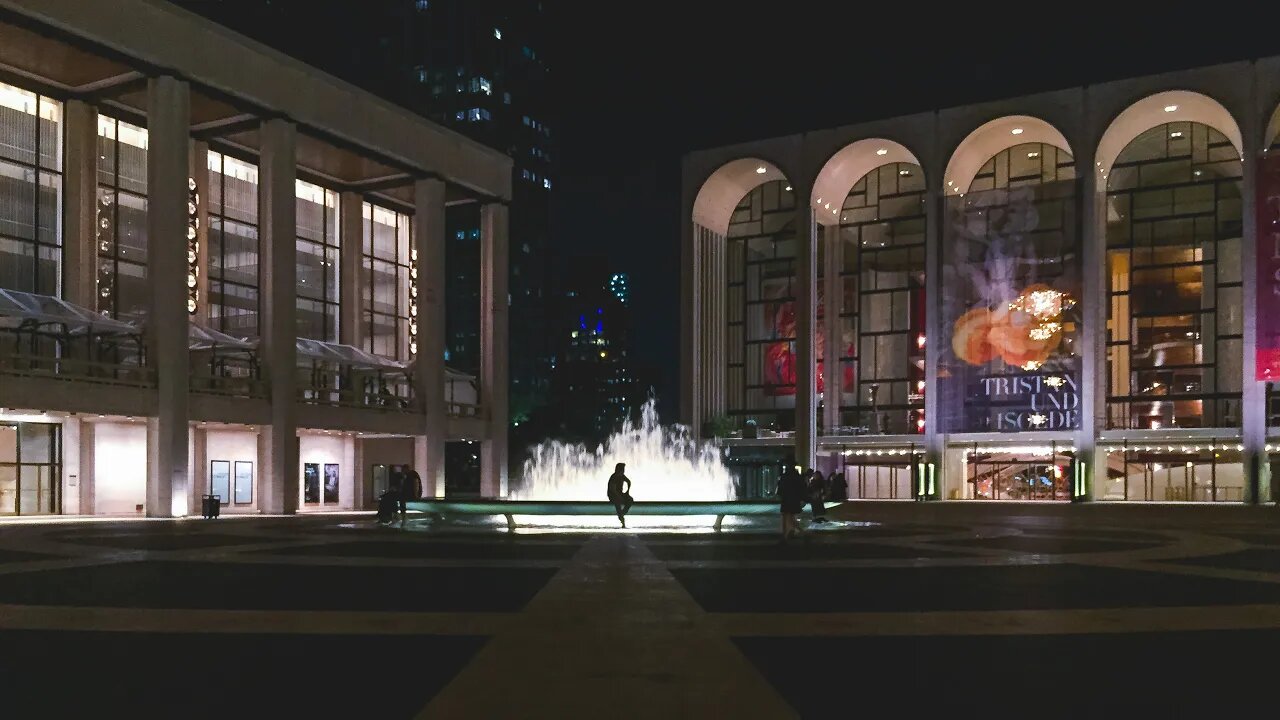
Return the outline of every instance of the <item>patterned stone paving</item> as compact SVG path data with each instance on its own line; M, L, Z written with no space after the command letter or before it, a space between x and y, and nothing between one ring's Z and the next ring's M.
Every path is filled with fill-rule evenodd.
M205 521L25 524L0 521L0 707L5 717L733 717L754 718L845 715L855 706L900 714L968 709L998 716L1222 715L1226 711L1269 711L1270 658L1280 638L1280 513L1270 509L1133 508L921 506L841 506L803 542L780 546L773 518L717 535L694 528L565 528L510 535L498 525L375 527L369 515Z

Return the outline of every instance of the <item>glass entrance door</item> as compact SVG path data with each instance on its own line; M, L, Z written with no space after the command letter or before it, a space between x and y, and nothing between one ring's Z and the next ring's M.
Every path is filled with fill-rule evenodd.
M973 499L1070 501L1071 497L1071 454L1062 452L1046 453L1041 456L1029 456L1016 453L985 452L980 454L972 453L967 456L966 465L967 481L970 485L969 497Z
M61 512L60 482L61 472L61 428L58 424L40 423L0 423L0 515L23 515L56 514Z

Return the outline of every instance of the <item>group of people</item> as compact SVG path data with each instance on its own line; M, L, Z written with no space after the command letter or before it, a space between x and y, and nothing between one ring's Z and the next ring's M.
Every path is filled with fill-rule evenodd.
M379 499L377 517L379 523L385 524L393 522L397 514L402 522L406 519L408 501L420 498L422 493L422 483L419 475L412 467L406 467L403 472L391 477L390 485Z
M824 503L828 500L835 502L845 501L847 494L847 488L843 474L834 473L827 479L820 470L806 468L802 474L799 466L792 461L787 464L778 482L776 494L779 501L782 517L782 541L786 542L800 534L801 530L797 517L806 504L810 505L814 522L826 522Z

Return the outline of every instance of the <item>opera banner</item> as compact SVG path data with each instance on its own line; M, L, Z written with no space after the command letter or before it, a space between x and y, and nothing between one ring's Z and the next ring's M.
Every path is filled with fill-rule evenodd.
M1280 381L1280 154L1261 158L1257 170L1258 195L1256 204L1258 241L1256 251L1257 293L1256 300L1257 336L1256 363L1256 380L1261 381Z
M764 329L762 336L771 341L765 345L762 383L767 396L794 396L796 392L796 341L797 333L795 301L792 297L792 280L785 278L775 279L764 282L763 293L765 302L760 305L760 315L757 321ZM814 356L817 363L816 393L823 393L825 385L823 360L825 347L824 316L825 304L821 282L818 286L817 317L814 330ZM852 392L854 385L853 368L846 364L842 384L842 392ZM853 339L851 335L840 340L848 357L853 355Z
M943 251L942 341L939 345L939 394L941 432L1016 432L1077 429L1080 425L1080 360L1076 349L1079 329L1080 243L1075 220L1074 182L1069 180L1024 187L973 192L947 198Z

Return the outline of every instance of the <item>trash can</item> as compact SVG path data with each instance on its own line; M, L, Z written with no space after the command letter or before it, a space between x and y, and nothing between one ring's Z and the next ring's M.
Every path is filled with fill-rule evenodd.
M220 498L216 495L204 495L202 498L202 514L205 519L214 519L219 517L220 511Z

